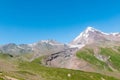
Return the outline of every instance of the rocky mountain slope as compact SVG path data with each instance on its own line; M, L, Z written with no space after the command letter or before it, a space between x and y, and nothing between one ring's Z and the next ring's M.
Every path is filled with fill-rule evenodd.
M19 55L30 54L31 56L31 60L32 60L38 57L45 55L49 55L57 52L62 51L65 49L70 48L66 45L53 40L44 40L31 44L21 44L17 45L13 43L8 44L4 45L1 45L0 48L0 52L3 53L9 54L14 55L12 56Z
M95 29L91 27L88 27L86 30L81 33L80 34L80 35L75 38L70 44L73 45L84 45L93 44L91 43L95 44L99 44L100 45L101 44L102 45L106 44L104 45L115 44L116 46L116 43L120 42L120 33L106 33L102 32L99 30Z
M90 72L86 72L77 70L64 69L60 68L55 68L43 66L41 63L41 59L44 57L40 57L35 59L31 62L20 59L13 57L11 57L11 56L7 54L2 54L1 52L0 57L0 80L79 80L77 79L82 80L120 80L113 77L108 76L97 73Z
M81 70L93 72L102 73L109 72L105 74L111 75L109 74L111 74L115 76L115 77L119 77L120 76L119 71L119 63L118 63L120 60L120 33L110 33L110 34L102 32L98 30L91 27L89 27L84 31L69 44L68 44L70 48L69 49L71 52L66 51L53 54L49 56L48 57L46 60L46 65L48 66L57 67L73 69L77 70ZM66 53L71 55L65 57ZM113 72L118 73L117 76L113 74L115 73ZM63 56L63 54L64 54L64 58L60 56ZM56 56L58 57L54 57L54 55ZM71 50L72 49L74 50ZM111 73L112 72L114 73Z
M56 75L58 78L58 80L62 80L62 76L64 76L64 80L70 80L76 79L79 78L87 80L87 79L94 80L94 79L99 80L114 80L114 78L110 78L106 76L103 76L104 75L112 76L117 78L120 79L119 77L120 75L120 63L119 65L120 59L120 33L105 33L91 27L88 27L88 28L77 36L73 41L68 44L63 44L53 40L44 40L31 44L23 44L17 45L13 43L8 44L0 46L0 66L1 72L12 72L15 76L15 78L22 76L24 77L24 79L22 80L26 80L26 78L28 78L23 75L21 75L21 73L25 74L28 76L32 76L36 78L36 80L49 80L56 80ZM61 69L57 69L59 68L68 68L66 69L80 70L90 72L100 73L102 77L97 77L95 78L96 75L100 75L99 74L91 75L90 76L88 72L87 75L89 75L88 78L83 77L85 76L80 76L76 74L76 71L75 72L71 70ZM69 79L69 75L75 75L70 79ZM7 65L9 65L9 68L5 69L6 64ZM5 73L5 75L13 77L14 76L8 75L10 74ZM79 71L78 74L84 74L84 72L80 73ZM14 72L18 70L20 70L20 72ZM51 73L49 74L48 70L52 70L50 71ZM53 76L55 77L50 77L50 75L55 75ZM67 74L62 75L63 72ZM57 76L57 73L59 73L59 76ZM5 78L5 76L4 76L0 78ZM52 71L53 70L57 71L56 72ZM67 77L63 75L68 75ZM77 75L78 77L73 77ZM48 76L48 77L45 77L45 75ZM13 66L14 68L14 69L12 68Z
M75 38L72 42L68 44L69 48L68 49L72 52L67 52L68 51L66 50L63 52L57 52L60 54L66 53L66 52L70 55L70 53L72 57L73 55L75 59L77 58L75 58L76 54L75 55L76 51L84 47L90 45L88 46L93 46L98 47L96 46L103 47L109 47L120 46L120 33L110 33L110 34L102 32L99 30L95 29L91 27L88 27L86 30L81 33L80 34L80 35ZM62 61L61 59L61 62L64 61L65 58L64 57ZM78 61L74 60L77 62L80 62ZM58 61L56 60L55 60L56 62ZM73 49L75 50L70 50ZM73 59L72 61L74 61ZM61 66L63 66L62 64Z

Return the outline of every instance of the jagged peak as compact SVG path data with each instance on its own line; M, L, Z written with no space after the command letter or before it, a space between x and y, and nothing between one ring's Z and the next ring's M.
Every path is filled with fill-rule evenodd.
M92 27L88 26L86 30L85 31L87 34L89 31L94 32L96 31L106 35L110 35L109 34L101 31Z
M97 32L98 32L105 35L109 35L111 34L105 33L103 32L90 26L89 26L85 29L86 30L82 32L78 35L80 36L78 36L73 40L75 41L82 37L88 38L87 37L89 36L89 32L94 32L92 33Z
M55 40L43 40L40 42L45 43L52 45L64 45L62 43L58 42Z
M46 43L60 43L55 40L42 40L39 42Z
M96 31L101 33L104 34L108 35L108 33L105 33L97 29L90 26L88 26L84 32L86 33L91 32L96 32Z
M88 26L85 31L98 31L98 30L90 26Z
M80 36L78 36L73 40L75 41L84 35L86 37L88 37L89 33L88 32L100 31L90 26L88 26L85 31L82 32L78 35Z
M95 32L96 31L101 33L105 35L111 35L108 33L106 33L99 30L92 27L88 26L84 32L87 34L89 32Z

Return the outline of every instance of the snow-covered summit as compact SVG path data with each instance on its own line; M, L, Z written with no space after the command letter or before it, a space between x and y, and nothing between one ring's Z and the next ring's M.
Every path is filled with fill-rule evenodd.
M81 32L70 44L71 45L77 46L89 44L94 43L100 43L110 41L108 42L113 41L119 41L120 39L120 33L105 33L92 27L87 27L85 31Z
M99 32L106 35L110 35L107 33L105 33L99 30L92 27L87 27L87 29L85 31L86 33L91 32Z
M85 29L86 32L93 31L91 32L97 31L98 31L98 30L92 27L88 26L86 30Z
M90 33L95 33L95 32L107 35L110 35L108 34L103 32L92 27L87 27L85 31L81 32L79 36L78 36L72 41L76 41L80 38L84 38L82 37L87 38L88 37Z

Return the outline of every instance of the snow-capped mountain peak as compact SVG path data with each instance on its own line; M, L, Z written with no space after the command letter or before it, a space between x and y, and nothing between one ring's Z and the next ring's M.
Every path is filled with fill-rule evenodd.
M85 31L86 33L90 31L94 32L95 31L99 31L92 27L87 27L87 29Z
M93 33L97 31L97 32L101 32L100 31L92 27L86 27L88 28L84 31L80 33L80 35L75 38L74 41L76 41L80 38L84 38L83 37L87 38L88 37L90 32L94 32Z
M106 43L111 42L115 42L120 40L120 33L114 33L108 34L110 33L105 33L92 27L87 27L87 29L79 34L70 44L71 45L77 46L89 44L94 43L99 43L99 44L103 42L108 42Z
M109 35L109 34L101 31L92 27L87 27L87 29L85 31L86 33L91 32L97 32L101 33L105 35Z

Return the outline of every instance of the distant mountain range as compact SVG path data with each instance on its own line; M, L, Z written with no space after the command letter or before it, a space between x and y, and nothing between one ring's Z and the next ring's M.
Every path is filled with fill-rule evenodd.
M92 72L102 73L106 72L106 74L111 75L115 77L119 77L120 74L114 75L112 75L114 74L109 72L112 72L119 73L120 71L120 33L105 33L99 30L95 29L91 27L88 27L85 31L81 32L73 41L67 44L63 44L59 42L52 40L42 40L38 42L31 44L23 44L17 45L13 43L8 44L0 46L0 52L4 54L9 54L16 57L20 56L21 58L30 61L32 61L39 57L44 56L44 57L41 62L43 65L51 67L65 68L70 69L80 70Z
M23 44L17 45L13 43L11 43L4 45L0 46L0 52L6 54L4 53L10 54L15 56L25 54L32 54L31 58L34 59L41 56L45 55L49 55L60 51L64 51L63 50L68 48L68 46L66 45L53 40L41 40L41 41L31 44Z
M84 31L79 34L81 35L79 35L71 42L67 44L63 44L59 42L52 40L42 40L38 42L31 44L24 44L16 45L15 43L11 43L3 45L0 46L0 52L4 53L15 54L28 53L30 53L41 54L39 55L43 54L43 55L54 53L61 51L65 50L63 49L74 48L80 48L86 45L90 44L109 45L114 44L112 45L116 44L115 45L119 44L120 40L120 33L110 33L110 34L102 32L99 30L95 29L91 27L89 27Z

